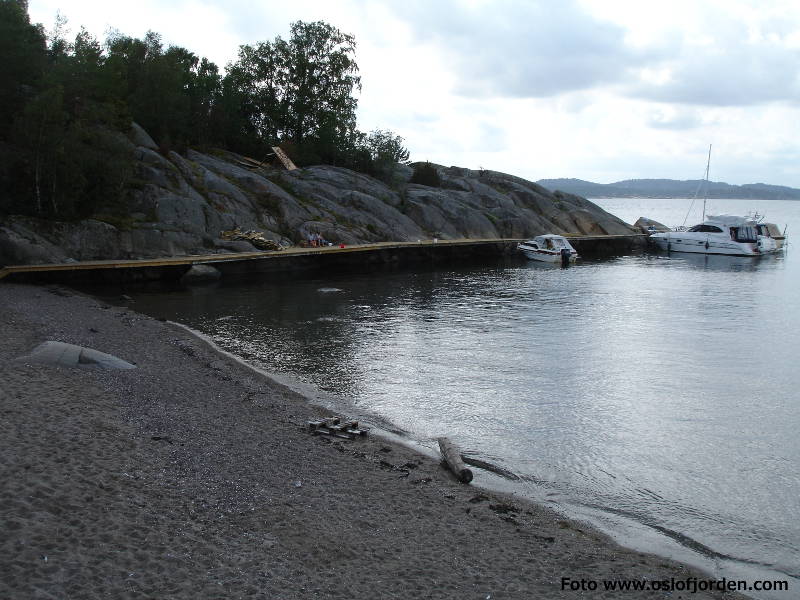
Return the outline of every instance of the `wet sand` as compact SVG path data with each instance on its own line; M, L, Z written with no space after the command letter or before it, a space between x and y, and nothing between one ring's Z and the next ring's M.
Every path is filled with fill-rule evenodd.
M61 288L0 284L0 519L0 598L225 598L282 599L305 598L490 598L743 598L723 593L604 591L602 579L647 581L711 577L666 559L625 549L583 523L570 521L543 507L459 483L436 461L372 435L364 439L334 441L308 434L307 421L327 414L301 396L217 352L183 329ZM126 371L55 367L15 360L48 339L94 348L138 365ZM563 577L597 583L597 591L562 589Z

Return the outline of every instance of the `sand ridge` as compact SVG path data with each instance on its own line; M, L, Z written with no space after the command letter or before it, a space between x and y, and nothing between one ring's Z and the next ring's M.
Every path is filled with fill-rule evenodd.
M458 483L435 461L376 437L341 442L308 435L306 422L324 413L301 396L222 356L181 328L62 289L0 284L0 440L0 519L0 598L267 598L616 598L619 592L561 590L561 578L654 580L698 576L697 572L668 560L623 549L587 526L564 519L545 508ZM14 361L45 340L56 340L97 349L137 365L127 372L60 368ZM624 598L732 598L736 595L627 592Z

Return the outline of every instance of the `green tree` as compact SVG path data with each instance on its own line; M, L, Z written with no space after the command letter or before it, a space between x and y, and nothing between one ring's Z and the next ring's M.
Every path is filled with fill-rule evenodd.
M134 119L151 134L163 150L213 145L262 158L279 143L299 165L325 163L353 168L391 181L397 163L409 160L402 138L382 129L366 135L356 128L356 93L360 88L354 38L323 22L293 22L288 38L239 47L239 57L222 78L216 65L179 46L164 47L160 34L150 31L141 40L113 32L103 46L82 28L73 41L67 39L67 20L59 15L48 37L40 25L30 25L25 0L0 0L0 212L17 212L59 219L79 218L110 209L123 198L126 183L133 169L131 146L124 136Z
M110 36L106 43L108 51L107 68L113 78L124 83L124 97L133 119L145 128L165 150L174 146L180 149L190 144L204 145L215 140L217 128L212 126L212 116L219 101L221 90L221 78L216 65L182 47L172 46L164 50L160 35L151 31L146 34L144 39L136 39L116 33Z
M212 118L220 99L222 86L218 68L214 63L204 58L194 62L189 75L187 86L187 92L189 99L189 129L186 133L190 142L203 146L217 142L212 124Z
M355 46L354 38L323 22L305 23L299 21L292 24L290 40L286 41L279 38L274 42L280 69L278 79L282 86L281 100L284 107L284 121L281 126L283 136L301 144L308 138L318 137L325 129L332 139L345 139L356 127L356 115L357 101L353 95L356 89L360 90L360 79L354 58Z
M120 81L106 65L106 58L100 43L83 28L79 32L72 43L65 41L57 27L54 38L49 42L49 66L44 82L45 88L61 87L63 91L64 109L72 120L83 119L93 123L104 123L116 129L127 129L130 120L130 116L123 102L124 96L120 90Z
M378 129L371 131L367 139L367 146L374 161L382 161L403 164L408 164L409 160L409 151L404 145L404 139L400 136L389 130L383 130Z
M24 4L15 0L0 0L0 141L7 135L15 116L35 93L39 86L45 70L47 53L45 35L40 26L31 25Z
M361 87L357 64L354 59L355 38L323 22L307 23L299 21L292 24L289 41L278 37L274 41L240 47L238 61L228 69L228 85L242 99L242 113L249 123L251 131L273 144L284 142L291 148L295 159L302 164L319 161L335 163L342 161L343 149L352 149L356 134L356 115L357 101L352 94Z
M252 111L250 107L251 97L242 88L230 71L222 78L219 87L219 91L211 105L209 116L209 143L244 154L260 157L267 153L266 149L274 138L265 138L261 136L252 119Z
M376 129L368 135L365 142L371 163L368 172L386 183L391 183L396 171L396 164L409 164L409 151L404 145L404 139L391 131Z
M95 122L73 115L66 102L63 87L56 85L47 88L29 103L15 121L11 138L17 150L15 164L16 176L10 197L6 199L4 211L58 219L72 219L90 216L98 207L113 205L121 199L132 169L132 157L127 141L104 122ZM96 115L97 111L89 110L89 114Z
M254 138L260 138L270 145L278 143L280 134L279 130L280 124L283 120L282 107L279 96L278 67L276 63L276 55L271 42L261 42L254 46L246 45L240 46L237 62L228 66L227 74L223 81L222 100L228 110L228 135L242 141L246 139L250 141L245 145L251 145Z
M156 57L161 55L162 49L159 36L149 31L144 41L114 32L106 39L106 49L105 74L108 79L118 81L120 85L119 96L131 112L131 116L153 135L158 134L155 130L158 123L158 98L150 98L150 94L154 91L152 83L147 76L147 67Z
M12 123L8 130L7 141L13 152L3 166L10 169L14 176L4 178L3 194L0 198L0 210L61 219L69 219L88 216L101 204L112 204L120 198L131 168L132 160L127 142L119 132L120 127L128 128L130 124L108 85L104 84L104 58L101 46L83 29L71 44L63 35L65 20L59 17L46 49L45 68L36 88L29 91L25 104L12 115Z
M413 173L410 182L431 187L441 187L441 179L435 166L426 161L425 163L415 163Z

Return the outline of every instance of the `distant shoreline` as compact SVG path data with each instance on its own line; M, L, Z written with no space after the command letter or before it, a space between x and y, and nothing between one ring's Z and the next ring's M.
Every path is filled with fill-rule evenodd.
M800 189L759 183L740 185L733 185L722 182L695 180L684 181L665 179L644 179L628 180L605 184L599 184L582 179L542 179L535 182L552 192L559 191L589 198L691 199L696 197L720 200L800 200Z
M631 195L623 195L617 196L607 195L601 196L599 195L587 196L587 200L604 199L657 200L682 200L686 201L701 200L704 198L697 198L681 196L653 196ZM784 201L791 202L800 201L800 198L796 199L792 198L752 198L742 197L738 198L724 197L718 197L708 196L707 200L757 201L755 202L770 201Z

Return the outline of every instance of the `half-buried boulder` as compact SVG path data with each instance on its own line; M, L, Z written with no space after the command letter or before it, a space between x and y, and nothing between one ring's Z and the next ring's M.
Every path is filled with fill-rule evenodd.
M114 356L93 349L56 341L46 341L38 346L28 355L18 358L21 361L41 363L65 367L96 367L106 369L135 369L134 365Z

